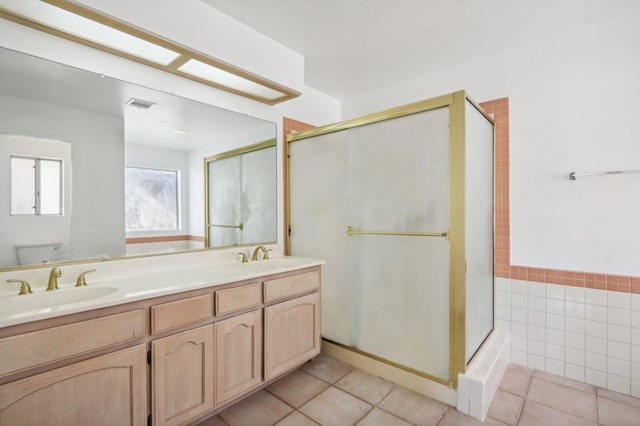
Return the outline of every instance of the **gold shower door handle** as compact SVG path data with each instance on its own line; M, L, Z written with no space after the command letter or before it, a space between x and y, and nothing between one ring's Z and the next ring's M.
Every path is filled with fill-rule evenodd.
M449 234L448 235L448 231L435 233L431 232L403 232L381 231L372 231L354 230L352 226L348 226L346 232L348 236L357 235L376 235L399 236L411 236L434 237L442 237L447 238Z
M244 226L243 223L238 224L240 225L230 225L212 224L207 224L208 227L215 227L228 228L232 228L236 229L243 230Z

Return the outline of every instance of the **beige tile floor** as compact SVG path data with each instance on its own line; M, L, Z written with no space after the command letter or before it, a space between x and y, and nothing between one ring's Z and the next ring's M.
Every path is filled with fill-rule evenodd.
M526 426L531 425L586 425L627 426L640 425L640 399L555 375L513 364L509 364L488 412L490 418L508 425Z
M327 356L321 355L293 373L198 425L203 426L305 426L309 425L338 426L349 425L372 426L435 425L441 426L516 425L597 425L611 426L640 425L640 399L634 398L546 373L511 364L506 371L484 423L462 414L453 408L380 378L373 376Z

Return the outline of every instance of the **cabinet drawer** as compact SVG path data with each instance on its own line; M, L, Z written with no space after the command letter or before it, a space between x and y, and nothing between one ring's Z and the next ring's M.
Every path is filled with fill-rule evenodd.
M283 299L312 291L318 289L320 284L320 275L318 270L300 274L277 279L265 282L264 295L265 303Z
M262 294L261 283L255 283L247 285L221 290L216 292L216 315L220 316L228 313L259 306L262 302Z
M134 340L145 335L145 309L138 309L132 311L37 331L0 339L0 376L44 364L65 359L85 353Z
M212 317L213 313L212 304L212 296L208 294L203 295L157 305L151 307L151 334L157 334L175 328L195 323L206 320Z

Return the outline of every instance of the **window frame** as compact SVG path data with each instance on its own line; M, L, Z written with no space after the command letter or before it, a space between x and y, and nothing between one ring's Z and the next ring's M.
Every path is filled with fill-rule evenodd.
M63 158L31 156L27 155L18 155L10 154L10 201L9 206L10 212L10 216L15 217L63 217L65 214L64 203L65 199L64 176L65 171L64 166ZM30 160L34 160L34 180L35 184L33 189L34 193L34 202L33 213L14 213L13 202L13 195L14 187L13 183L14 177L14 171L13 160L14 158ZM42 213L42 200L41 175L41 161L54 162L59 163L59 177L58 186L59 190L58 205L58 209L59 213Z

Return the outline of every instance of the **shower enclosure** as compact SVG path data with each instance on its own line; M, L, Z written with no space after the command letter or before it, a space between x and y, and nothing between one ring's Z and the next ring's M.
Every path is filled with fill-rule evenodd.
M458 373L464 373L469 362L493 328L493 120L462 91L363 117L290 135L288 139L288 250L291 255L324 259L322 296L322 335L326 340L451 387L456 387Z

